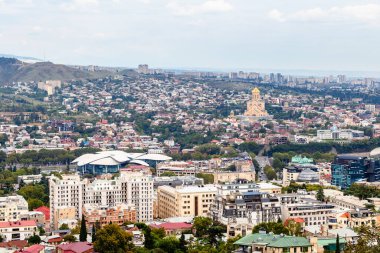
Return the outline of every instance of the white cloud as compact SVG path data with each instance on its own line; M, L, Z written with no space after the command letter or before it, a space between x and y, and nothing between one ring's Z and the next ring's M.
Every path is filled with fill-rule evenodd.
M268 15L269 17L277 21L281 22L285 22L286 20L283 13L276 9L272 10L268 13Z
M66 11L88 11L98 7L99 5L99 1L97 0L72 0L65 3L61 4L61 9L65 10Z
M380 25L380 4L365 4L363 5L350 5L339 7L333 7L326 9L319 8L305 9L290 13L285 13L276 9L271 10L268 14L269 17L277 21L282 22L290 21L299 22L336 22L338 21L343 22L347 21L351 22L354 21L374 25Z
M43 30L41 26L35 26L31 29L35 32L41 32Z
M191 16L200 14L209 13L227 12L232 10L233 6L228 2L224 0L209 0L203 2L199 4L185 4L174 1L170 2L167 6L175 15L182 16Z
M24 11L34 7L34 5L33 0L0 0L0 13L9 14L18 14Z

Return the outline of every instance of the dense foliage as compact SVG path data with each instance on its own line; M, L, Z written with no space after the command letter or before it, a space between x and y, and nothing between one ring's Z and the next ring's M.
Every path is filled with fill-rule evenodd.
M357 197L360 199L365 199L375 197L380 197L380 189L376 188L378 187L364 185L360 184L353 184L346 190L344 191L345 195L352 195Z

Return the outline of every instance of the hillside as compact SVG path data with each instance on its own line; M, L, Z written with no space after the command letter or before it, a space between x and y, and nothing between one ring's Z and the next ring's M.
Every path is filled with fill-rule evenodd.
M106 71L95 72L91 72L80 70L64 65L47 62L28 63L22 62L16 59L10 58L0 58L0 83L8 83L18 81L37 81L54 80L56 79L61 80L84 79L89 79L102 77L106 76L111 73Z

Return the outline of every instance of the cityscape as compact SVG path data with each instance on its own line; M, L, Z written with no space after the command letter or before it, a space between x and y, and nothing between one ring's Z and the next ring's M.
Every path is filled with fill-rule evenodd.
M352 2L352 6L300 4L298 12L289 7L267 3L246 4L247 12L236 2L226 0L174 1L121 1L83 0L49 2L29 0L0 1L0 13L21 32L28 28L29 33L24 33L25 43L13 42L20 36L17 31L11 38L12 28L0 28L0 78L0 253L11 253L218 253L373 253L380 252L380 75L375 73L379 70L376 37L367 40L360 57L354 42L338 46L341 38L330 38L328 33L334 25L342 29L338 34L360 28L378 32L380 4ZM236 48L229 38L211 45L230 26L234 27L236 41L242 36L238 28L272 27L286 26L283 32L290 36L299 35L301 42L309 33L303 26L314 28L317 35L328 37L331 41L323 40L321 52L313 45L308 49L302 48L297 41L282 54L278 49L286 46L287 36L281 42L263 33L261 42L245 37L266 54L251 52L241 39ZM41 16L41 20L51 20L53 24L29 28L29 17L15 21L24 14L40 14L41 9L53 11ZM268 11L266 17L256 16L258 21L267 20L254 26L246 13L256 8ZM82 50L73 50L61 30L82 33L73 44ZM67 24L55 23L50 15L67 18ZM125 51L114 42L114 38L128 41ZM48 61L37 52L43 45L50 55ZM148 34L152 35L152 49L142 42ZM154 18L157 30L141 25ZM42 42L44 36L55 29L58 35ZM169 51L159 43L170 34L166 43L172 47ZM317 56L327 50L331 57L320 60ZM202 30L202 45L193 42L200 36L197 29ZM123 32L131 32L137 41L129 40ZM336 55L329 51L329 43L335 44ZM97 34L88 37L85 25ZM226 54L222 57L214 51L217 46ZM120 21L131 21L119 30ZM284 61L290 69L281 71ZM214 27L214 22L221 22L222 28ZM42 44L33 44L36 35ZM190 50L176 50L191 45ZM335 57L343 50L345 57ZM257 64L255 57L261 58L262 64ZM311 61L304 53L309 49ZM276 54L267 53L270 46ZM206 47L208 55L201 56ZM169 33L163 23L172 29ZM85 53L91 49L92 57ZM236 58L229 53L235 50Z

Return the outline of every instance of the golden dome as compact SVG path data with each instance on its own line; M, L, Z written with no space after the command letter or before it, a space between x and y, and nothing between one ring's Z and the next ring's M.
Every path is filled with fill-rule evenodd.
M252 91L252 93L260 93L260 91L256 86Z

